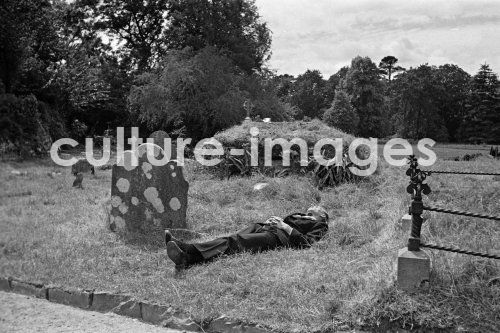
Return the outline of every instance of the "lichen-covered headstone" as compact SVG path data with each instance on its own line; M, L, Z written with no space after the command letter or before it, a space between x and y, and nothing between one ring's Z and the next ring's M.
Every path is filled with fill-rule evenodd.
M136 156L130 151L126 151L123 156L123 166L114 165L112 171L111 208L110 226L113 230L144 231L173 228L186 228L187 193L189 185L183 174L183 168L177 165L177 161L173 160L164 165L156 166L148 159L148 155L158 160L163 159L164 155L163 149L153 143L145 143L138 147ZM137 165L133 167L132 160L137 158Z

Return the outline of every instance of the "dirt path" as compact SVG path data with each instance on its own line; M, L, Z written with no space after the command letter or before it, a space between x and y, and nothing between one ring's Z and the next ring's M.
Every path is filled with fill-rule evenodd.
M133 333L181 333L181 331L163 328L143 323L137 320L113 314L104 314L96 312L88 311L54 303L44 300L12 293L0 292L0 332L10 333L11 332L63 332L92 333L96 332L117 333L124 333L128 332Z

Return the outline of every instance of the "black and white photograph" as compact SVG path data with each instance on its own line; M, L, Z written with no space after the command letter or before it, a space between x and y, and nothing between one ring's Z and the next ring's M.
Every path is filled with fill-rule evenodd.
M412 333L500 333L500 2L494 0L27 0L0 0L0 332L153 333Z

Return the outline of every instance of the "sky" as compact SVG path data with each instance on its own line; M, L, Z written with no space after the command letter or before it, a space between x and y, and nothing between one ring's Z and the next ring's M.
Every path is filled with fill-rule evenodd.
M437 66L447 63L456 64L471 74L475 74L481 64L488 63L495 73L500 73L500 0L425 0L393 0L389 1L365 0L255 0L260 15L272 32L272 54L268 66L279 74L300 74L309 69L318 69L326 79L342 67L350 64L352 58L358 55L370 57L377 65L385 55L393 55L399 59L399 64L405 68L416 67L426 63Z

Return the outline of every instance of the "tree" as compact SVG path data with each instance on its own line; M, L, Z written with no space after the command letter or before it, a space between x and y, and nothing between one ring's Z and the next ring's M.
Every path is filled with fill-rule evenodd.
M284 74L282 75L278 75L273 77L273 84L275 85L276 89L276 93L278 97L285 101L290 101L291 95L293 91L293 84L295 80L294 76L288 74Z
M268 117L275 121L282 121L289 118L289 111L285 111L286 104L278 96L278 87L276 83L277 82L272 74L262 70L260 73L255 73L251 75L245 75L242 79L240 89L247 94L247 98L251 101L253 106L251 115L255 116L259 115L262 119Z
M336 90L339 86L340 81L345 78L346 75L349 68L350 67L344 66L336 73L330 76L328 80L325 83L324 89L324 93L323 94L327 104L331 104L334 99Z
M0 94L0 142L12 144L21 155L26 156L46 152L50 149L51 141L49 130L42 122L41 104L33 95L18 97L12 94Z
M5 0L0 3L0 78L3 82L6 93L25 94L34 93L39 99L42 90L51 78L50 68L61 60L61 42L57 33L57 16L53 9L50 1L46 0L37 1L33 0Z
M117 48L118 55L124 63L129 63L141 72L151 67L154 62L162 56L166 50L165 43L165 33L167 22L166 13L168 0L150 0L146 1L126 0L109 0L105 1L93 0L78 0L75 5L80 11L84 13L83 18L79 18L79 22L86 21L92 22L90 30L106 32L112 40L116 40L116 44L121 46Z
M357 130L359 122L359 117L354 109L351 104L350 98L345 89L340 88L336 90L334 99L331 107L325 111L323 116L323 120L329 125L337 128L345 132L352 134L357 134Z
M437 105L440 115L443 120L448 132L450 141L458 141L458 130L461 125L465 115L467 99L469 95L471 76L459 67L457 65L445 64L434 70L436 82L439 88L439 94L437 94Z
M317 70L307 70L304 74L299 75L293 85L293 91L291 95L291 104L297 106L302 112L299 118L306 116L312 118L319 117L323 114L323 109L328 105L324 97L324 90L325 82L322 77L320 72Z
M351 97L352 104L359 117L358 134L364 137L384 137L387 133L389 120L385 112L382 86L379 78L377 66L367 57L362 57L358 56L352 60L351 65L347 72L345 80L345 87L347 92Z
M254 70L260 70L265 62L270 56L271 35L266 23L261 22L254 0L235 0L231 1L219 0L172 0L168 2L166 17L168 24L165 40L169 48L180 49L187 47L197 51L209 45L225 51L226 56L245 72L250 75Z
M153 69L139 76L137 82L133 85L129 96L130 110L139 120L144 122L151 131L161 129L169 131L176 130L185 134L196 140L214 135L218 131L240 122L245 116L243 105L245 97L239 87L241 83L241 76L236 72L236 68L230 59L222 55L213 47L208 47L196 53L192 50L174 51L169 52L161 62Z
M467 109L462 127L462 134L464 139L469 142L476 143L480 143L489 142L496 143L500 142L500 104L499 83L497 75L491 69L488 64L482 64L477 74L472 78L471 91L468 101Z
M448 133L439 110L439 97L442 93L443 89L436 75L437 68L426 65L422 65L417 68L412 68L398 76L392 83L392 91L394 95L394 103L395 109L399 111L397 115L398 123L398 131L400 135L406 138L418 140L424 138L431 138L437 141L448 141Z
M396 74L405 70L404 68L396 65L398 61L397 57L391 56L387 56L382 59L380 63L379 62L380 73L388 78L388 81L391 81L392 74Z

